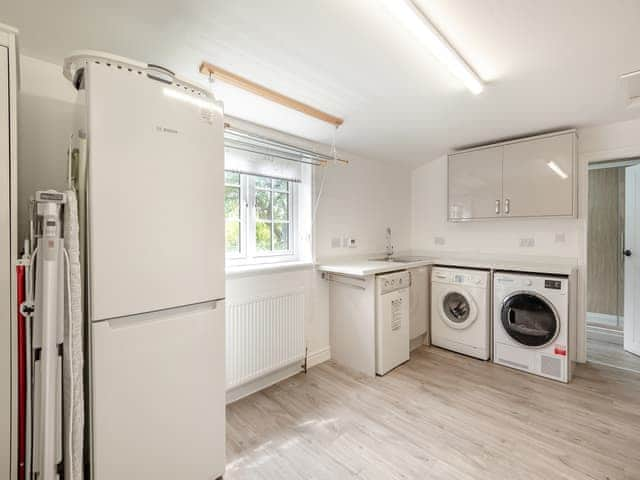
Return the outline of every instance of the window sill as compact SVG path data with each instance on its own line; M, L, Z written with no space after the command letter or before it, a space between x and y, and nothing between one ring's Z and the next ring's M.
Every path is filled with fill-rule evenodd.
M266 274L283 272L288 271L312 269L314 265L313 262L305 261L293 261L287 262L265 264L258 264L238 266L230 266L225 269L226 278L235 278Z

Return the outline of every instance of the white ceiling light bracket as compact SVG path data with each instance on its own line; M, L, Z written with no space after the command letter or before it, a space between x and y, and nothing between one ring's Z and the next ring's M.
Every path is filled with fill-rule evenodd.
M483 81L478 75L467 63L416 4L411 0L381 0L390 13L411 33L423 44L427 47L436 58L448 68L450 72L460 80L474 94L480 94L484 89Z

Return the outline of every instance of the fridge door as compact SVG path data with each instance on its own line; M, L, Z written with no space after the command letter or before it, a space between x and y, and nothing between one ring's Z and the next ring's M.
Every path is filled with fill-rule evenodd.
M92 392L93 400L93 467L95 480L131 479L142 480L212 480L224 473L225 456L224 302L214 302L92 324L93 364Z
M194 97L183 89L147 78L145 74L91 62L87 67L85 77L88 105L89 158L88 173L88 213L90 285L91 289L91 319L95 321L224 298L224 189L223 112L219 105L201 97Z

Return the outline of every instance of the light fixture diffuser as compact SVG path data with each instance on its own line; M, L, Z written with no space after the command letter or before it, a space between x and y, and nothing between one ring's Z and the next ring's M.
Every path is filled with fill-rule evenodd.
M436 58L448 68L451 73L461 80L468 89L474 94L480 94L484 88L483 82L480 78L437 29L420 9L410 0L381 0L391 14L422 43L426 46Z

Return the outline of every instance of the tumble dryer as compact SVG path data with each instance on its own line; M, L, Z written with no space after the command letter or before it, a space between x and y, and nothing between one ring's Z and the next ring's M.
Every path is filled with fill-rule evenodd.
M494 276L494 362L499 364L563 382L569 382L571 375L571 364L569 352L569 278L565 276L550 276L537 274L503 273L496 272Z

